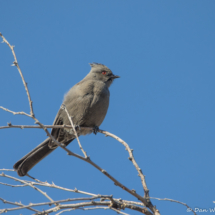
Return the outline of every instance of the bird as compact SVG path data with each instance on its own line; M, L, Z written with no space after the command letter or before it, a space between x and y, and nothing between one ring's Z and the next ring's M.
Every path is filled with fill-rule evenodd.
M119 78L119 76L113 74L111 70L106 66L102 64L96 63L90 63L91 69L89 73L78 83L73 86L64 97L63 104L62 104L65 108L60 108L55 118L53 125L71 125L68 115L65 110L66 107L69 114L72 118L73 123L76 128L79 127L77 130L78 136L83 135L89 134L93 132L96 134L98 130L106 115L109 105L109 99L110 95L109 88L112 83L114 79ZM56 149L59 145L54 144L50 137L49 137L40 144L25 156L15 163L13 167L19 176L24 176L39 162ZM73 141L76 137L73 129L69 128L52 128L51 135L59 142L66 146ZM94 129L88 129L85 127L90 127Z

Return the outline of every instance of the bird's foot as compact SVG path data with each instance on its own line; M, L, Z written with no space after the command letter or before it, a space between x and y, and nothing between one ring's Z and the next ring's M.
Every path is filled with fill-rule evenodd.
M99 130L99 127L97 126L96 125L93 129L93 133L96 135Z
M74 125L75 130L78 131L76 130L81 130L80 126L78 125Z

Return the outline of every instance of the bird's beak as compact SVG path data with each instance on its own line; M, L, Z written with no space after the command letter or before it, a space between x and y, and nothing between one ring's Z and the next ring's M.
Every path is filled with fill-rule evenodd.
M114 75L111 76L112 79L119 78L120 78L120 76Z

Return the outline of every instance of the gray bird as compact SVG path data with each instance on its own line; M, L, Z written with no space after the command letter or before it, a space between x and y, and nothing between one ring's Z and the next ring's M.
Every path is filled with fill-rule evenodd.
M109 88L115 78L119 78L119 76L113 75L112 71L104 65L96 63L91 63L91 70L85 78L81 81L72 87L69 91L65 96L63 103L66 107L69 113L72 118L73 122L76 127L93 127L95 134L103 121L107 112L109 104L109 99L110 93L108 88ZM19 176L25 176L31 168L32 168L40 161L58 147L48 137L47 139L30 152L17 162L15 163L13 167L17 172ZM75 136L73 130L69 128L52 128L51 135L58 141L65 144L66 146L75 139ZM70 122L68 116L63 108L60 108L54 121L53 125L70 125ZM93 132L88 129L77 129L78 135L85 135Z

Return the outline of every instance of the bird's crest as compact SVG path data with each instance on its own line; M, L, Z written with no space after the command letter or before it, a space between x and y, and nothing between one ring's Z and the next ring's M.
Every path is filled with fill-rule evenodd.
M98 63L92 62L94 63L89 63L91 67L102 66L103 66L107 67L103 64Z

